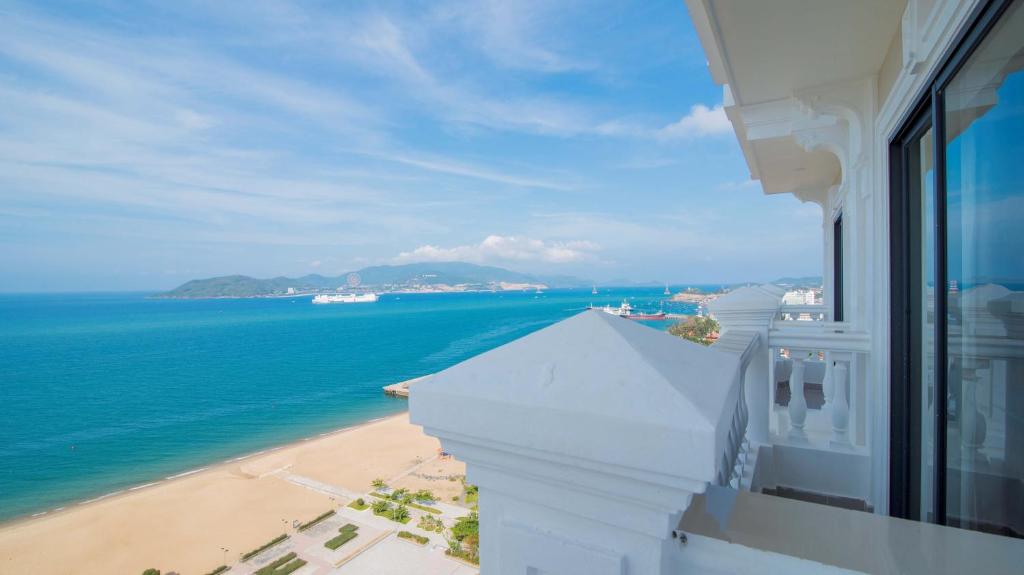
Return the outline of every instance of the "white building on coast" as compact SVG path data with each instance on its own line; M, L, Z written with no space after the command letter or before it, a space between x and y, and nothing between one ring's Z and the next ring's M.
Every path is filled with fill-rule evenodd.
M604 314L586 312L446 370L417 385L410 398L411 418L467 465L468 479L479 485L483 574L850 573L1013 573L1024 565L1024 263L1024 139L1024 1L1020 0L686 0L751 174L767 194L788 193L821 207L825 301L792 309L777 286L742 287L708 304L723 328L720 340L707 349ZM823 372L822 402L815 402L803 384L812 367ZM788 371L788 400L777 397L776 370ZM784 319L808 312L814 321Z

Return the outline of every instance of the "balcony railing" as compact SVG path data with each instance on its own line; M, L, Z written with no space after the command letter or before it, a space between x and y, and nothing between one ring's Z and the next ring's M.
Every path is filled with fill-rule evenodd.
M808 429L808 408L804 393L806 362L819 359L824 360L824 374L822 380L824 403L820 411L828 416L827 421L831 426L831 446L864 446L867 416L863 390L857 383L862 380L852 372L859 365L865 365L870 348L870 338L867 332L857 329L849 322L785 320L775 319L768 331L768 342L776 357L784 353L792 364L789 377L790 400L787 407L789 433L798 438L806 438L808 431L828 431Z
M849 375L868 352L868 336L846 323L780 320L781 289L764 286L735 290L710 306L723 327L720 339L710 347L693 344L607 314L586 312L452 367L421 382L410 393L411 419L467 465L467 480L479 486L481 572L492 574L546 573L608 575L691 573L844 573L895 565L892 571L950 573L967 564L970 550L984 548L986 567L1016 566L1020 548L976 534L788 500L747 491L752 456L769 449L808 451L831 458L864 459L855 449L819 450L772 445L770 393L777 349L794 358L790 380L799 388L806 355L823 355L832 363L832 422L842 411ZM954 553L946 560L918 563L906 551L908 545ZM864 549L891 555L875 559Z
M787 320L822 321L827 321L831 315L831 311L826 306L819 304L782 304L779 309L778 319Z

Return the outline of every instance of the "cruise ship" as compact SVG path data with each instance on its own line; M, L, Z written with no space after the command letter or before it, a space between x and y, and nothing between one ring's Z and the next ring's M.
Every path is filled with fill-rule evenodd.
M314 296L312 300L312 304L363 303L370 303L378 301L378 295L374 293L359 294L349 293L347 294L319 294Z

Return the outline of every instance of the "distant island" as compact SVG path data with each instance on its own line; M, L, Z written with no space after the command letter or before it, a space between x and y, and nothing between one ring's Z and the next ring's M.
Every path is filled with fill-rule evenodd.
M339 291L351 291L355 288L380 292L419 292L423 293L481 291L517 291L556 288L569 288L588 287L592 282L570 276L541 276L522 273L491 266L483 266L461 262L436 262L399 265L372 266L335 276L312 274L297 278L279 277L263 279L240 275L234 275L192 280L170 291L159 294L153 297L184 299L284 297Z
M689 287L682 291L673 294L669 301L678 302L704 304L712 300L725 291L724 289L717 292L711 292L693 287Z

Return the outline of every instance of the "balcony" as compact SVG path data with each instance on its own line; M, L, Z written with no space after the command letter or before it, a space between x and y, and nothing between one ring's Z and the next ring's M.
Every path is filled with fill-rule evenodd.
M965 561L954 554L983 547L994 571L1018 565L1024 551L1021 542L764 494L789 492L816 495L821 503L868 500L870 477L866 422L873 417L860 382L870 348L868 335L848 324L827 321L826 310L799 310L818 321L792 320L781 304L782 291L774 285L737 289L710 306L723 328L720 339L711 347L697 345L608 314L588 311L455 366L424 381L410 393L411 419L467 465L468 480L479 486L482 573L563 574L794 572L959 572ZM809 409L803 390L805 379L822 381L822 404ZM775 399L779 378L788 383L792 399L783 407ZM918 561L914 556L927 547L949 561Z

